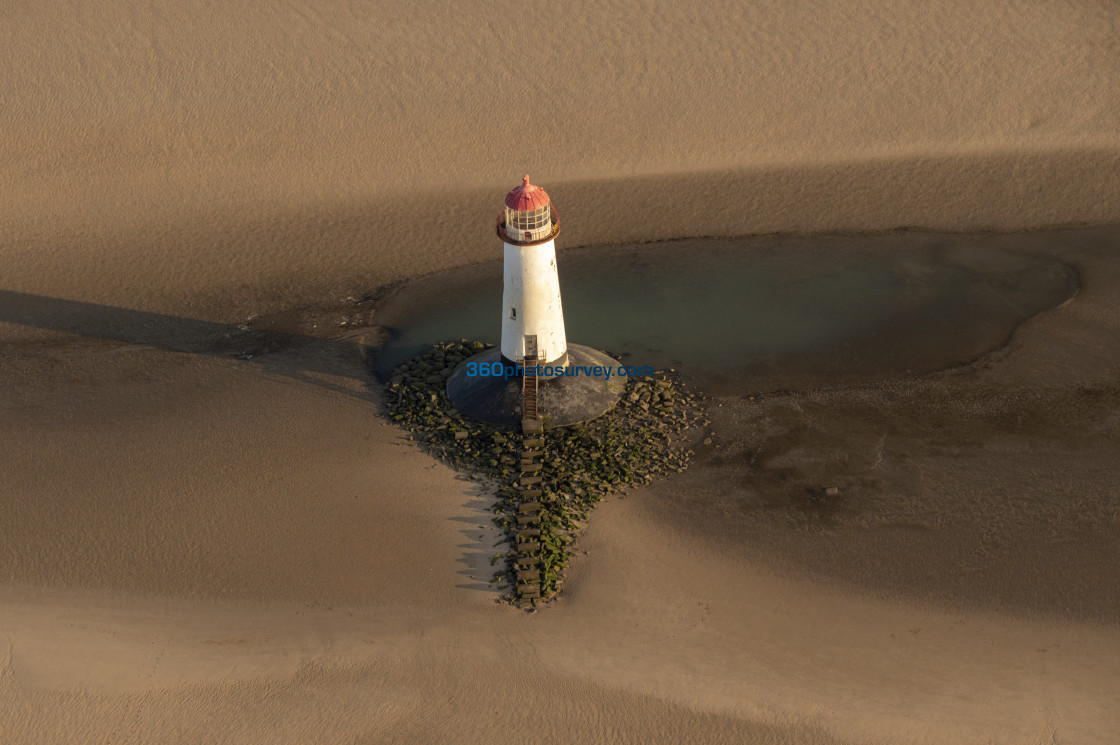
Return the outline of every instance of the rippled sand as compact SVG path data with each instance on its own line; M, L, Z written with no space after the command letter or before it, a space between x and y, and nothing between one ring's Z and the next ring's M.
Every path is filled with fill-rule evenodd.
M156 2L21 4L0 14L0 733L11 742L1007 742L1111 742L1120 726L1112 694L1120 680L1116 406L1120 203L1120 12L1101 3L843 3L801 8L786 2L522 7L497 4ZM586 529L562 600L534 616L500 605L488 582L494 541L483 491L409 446L376 416L378 399L358 347L377 343L378 288L395 281L498 257L491 224L503 194L527 171L549 190L564 220L560 248L686 237L921 227L954 232L1080 225L1031 249L1069 261L1081 277L1078 297L1021 325L1007 346L966 369L830 392L797 391L752 402L746 389L715 401L716 447L682 477L600 505ZM837 479L845 502L826 505L813 495Z

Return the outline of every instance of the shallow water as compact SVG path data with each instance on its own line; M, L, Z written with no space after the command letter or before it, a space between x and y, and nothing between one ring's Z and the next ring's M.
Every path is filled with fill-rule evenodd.
M747 378L758 390L846 382L870 375L922 373L969 361L1005 343L1017 325L1034 314L1062 303L1077 291L1077 274L1063 263L1031 253L1039 234L1025 234L1019 247L1014 236L898 233L874 236L805 236L683 241L559 252L558 263L568 339L618 355L629 364L673 368L710 386ZM377 362L381 375L431 342L472 337L498 343L501 323L501 263L497 261L416 280L394 293L380 310L377 321L393 331Z

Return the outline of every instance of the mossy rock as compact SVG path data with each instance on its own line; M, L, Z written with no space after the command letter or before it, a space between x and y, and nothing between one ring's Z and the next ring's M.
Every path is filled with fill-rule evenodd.
M541 576L540 593L546 598L555 596L562 584L561 568L566 567L575 532L599 498L667 474L685 470L690 452L680 444L693 438L704 415L697 396L661 373L653 378L628 380L620 404L596 420L572 427L550 430L539 443L542 480L540 557L547 570ZM463 340L436 345L396 369L383 393L389 418L411 431L408 440L423 443L430 453L470 477L489 483L496 497L494 524L509 533L506 540L510 550L493 560L501 567L494 581L517 587L512 571L518 552L513 528L522 497L514 483L521 477L515 470L526 437L519 432L471 420L452 408L443 388L447 375L464 359L491 346L478 341ZM506 597L517 602L517 593Z

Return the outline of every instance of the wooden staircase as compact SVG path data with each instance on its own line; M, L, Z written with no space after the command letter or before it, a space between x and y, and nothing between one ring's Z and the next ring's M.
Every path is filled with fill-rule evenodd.
M527 357L522 360L522 431L526 433L539 433L543 431L543 423L539 415L537 405L538 383L537 374L537 356Z
M518 483L519 497L514 549L511 555L513 565L515 598L519 604L532 606L542 597L541 579L544 568L541 555L541 525L544 494L541 473L542 469L543 425L537 406L538 388L536 342L535 337L527 337L527 351L531 350L521 362L522 386L522 432L538 435L524 440L521 454L520 475Z
M514 550L511 555L515 580L515 596L521 605L531 605L541 598L541 574L543 569L540 544L543 491L541 487L541 478L538 474L541 467L539 461L542 455L543 437L524 440L521 456L521 477L519 483L519 498Z

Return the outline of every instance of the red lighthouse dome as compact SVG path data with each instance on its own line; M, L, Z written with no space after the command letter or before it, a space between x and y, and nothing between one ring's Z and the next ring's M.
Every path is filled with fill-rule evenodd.
M505 205L513 211L525 212L537 210L550 204L550 200L543 188L531 184L529 175L524 175L522 184L509 192L505 200Z
M498 215L498 235L506 242L516 245L531 245L552 240L559 231L558 217L549 197L543 188L530 183L528 174L521 185L511 190L507 195L505 201L506 209Z

